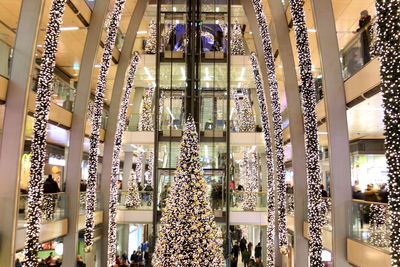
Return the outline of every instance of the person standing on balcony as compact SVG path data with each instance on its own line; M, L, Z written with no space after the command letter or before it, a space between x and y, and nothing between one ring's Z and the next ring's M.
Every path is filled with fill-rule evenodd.
M370 34L371 22L371 17L366 9L360 12L359 27L356 31L356 33L361 32L360 40L361 42L361 47L363 58L364 64L365 64L370 61L370 46L371 38Z

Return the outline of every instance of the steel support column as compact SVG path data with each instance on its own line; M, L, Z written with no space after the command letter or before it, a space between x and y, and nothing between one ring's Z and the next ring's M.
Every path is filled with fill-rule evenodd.
M20 185L20 168L23 152L25 133L25 125L27 114L27 103L31 85L32 77L31 75L34 62L38 32L43 8L44 0L24 0L22 4L20 11L17 31L13 55L13 62L8 87L7 99L4 119L1 151L0 154L0 210L8 216L3 216L0 225L0 266L14 266L15 238L18 215L18 209Z
M345 92L340 61L339 49L335 24L335 20L331 0L311 0L312 6L321 61L321 65L323 74L323 87L325 98L325 106L327 121L331 183L332 211L332 236L333 258L334 266L339 267L351 266L347 261L347 244L346 242L350 224L349 217L349 212L352 198L351 191L351 180L349 140L346 112L346 105Z
M103 23L106 17L107 11L111 0L96 0L89 26L82 57L78 83L77 86L77 94L75 100L73 116L70 134L70 143L66 169L66 193L68 197L68 233L64 238L64 254L69 256L63 258L63 265L68 266L72 266L76 265L76 259L79 227L78 226L80 203L80 187L83 146L85 135L85 128L87 119L86 115L88 111L88 103L90 95L90 91L96 57L98 50L101 36L103 29Z
M120 56L114 83L111 100L109 117L104 146L103 161L103 167L101 183L101 195L102 207L104 207L103 220L103 233L104 238L102 254L102 262L107 262L108 242L107 243L108 233L109 212L108 211L110 195L110 180L112 168L112 159L113 155L115 134L117 126L123 88L125 83L125 75L129 66L136 35L148 3L148 0L141 0L136 3L135 9L132 14L131 18L124 41Z
M269 7L271 12L275 34L277 41L279 54L283 65L284 82L289 118L290 139L292 147L292 164L294 176L295 226L294 245L295 250L294 261L294 266L308 266L308 242L303 235L303 224L305 220L304 200L307 195L307 181L306 176L304 132L301 104L301 100L295 67L294 57L289 34L289 30L283 6L281 0L268 0Z

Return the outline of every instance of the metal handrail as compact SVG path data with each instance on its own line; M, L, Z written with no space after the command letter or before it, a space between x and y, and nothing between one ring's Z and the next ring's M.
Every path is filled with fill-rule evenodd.
M379 205L388 206L388 203L380 202L376 202L368 201L357 199L352 199L352 202L363 203L361 204L375 205Z
M43 194L44 196L49 195L64 195L67 193L65 192L60 192L56 193L45 193ZM21 194L20 197L28 197L28 194Z

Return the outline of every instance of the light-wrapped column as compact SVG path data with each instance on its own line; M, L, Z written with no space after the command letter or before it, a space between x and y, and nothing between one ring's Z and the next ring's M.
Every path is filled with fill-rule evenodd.
M321 188L322 182L320 174L317 127L315 86L311 69L312 65L311 60L308 36L305 20L305 15L303 6L304 0L290 0L291 11L295 33L298 58L300 71L301 85L301 91L305 132L306 158L307 188L308 196L308 207L309 229L310 238L309 241L309 262L311 267L322 266L322 261L321 254L323 249L322 244L321 230L323 223L323 212L321 212L322 194Z
M123 91L123 95L120 108L114 142L114 147L112 163L112 170L110 188L109 218L108 233L108 266L114 266L116 257L117 239L117 226L116 219L118 195L118 188L117 184L119 176L120 170L120 156L122 141L123 133L125 129L126 125L126 117L130 98L134 82L134 78L136 73L138 63L140 59L139 55L136 51L132 58L128 75L126 85Z
M266 246L267 250L267 263L266 263L268 267L275 267L275 249L274 245L275 239L275 189L273 157L272 148L272 142L270 134L270 128L269 124L267 107L264 93L264 89L261 77L259 70L257 58L254 52L250 57L255 80L256 88L259 104L262 125L263 135L265 143L266 158L267 168L267 205L268 210L267 213L267 242Z
M380 66L381 88L383 96L384 120L385 129L384 133L385 137L386 156L388 168L389 186L389 194L390 228L391 233L390 240L391 258L392 266L400 266L400 114L400 36L400 2L397 0L376 0L376 6L377 20L376 18L377 33L376 52L380 60Z
M86 245L85 252L91 252L93 243L94 217L93 218L96 202L96 190L99 149L99 141L103 106L107 75L111 64L112 52L114 47L123 8L125 4L125 0L116 0L113 12L110 21L110 25L108 30L101 61L101 65L96 88L91 125L90 145L89 154L89 173L87 186L86 209L85 224L86 226L84 235L85 247Z
M244 166L245 170L242 184L244 188L244 198L242 206L245 211L255 211L257 203L257 193L259 190L259 171L258 158L256 153L251 153L245 152L243 162L244 160Z
M54 70L56 62L55 58L56 56L60 33L60 29L65 8L66 0L54 0L51 7L49 17L44 46L44 50L41 61L41 65L38 80L35 112L34 116L35 120L33 130L33 138L31 148L31 158L30 175L28 185L28 210L26 227L25 248L24 252L26 260L24 266L37 266L37 252L39 248L39 238L43 196L43 186L44 168L46 157L46 141L47 131L46 131L49 115L51 96L53 92L52 87L52 82L54 75Z
M288 253L287 225L286 212L286 190L285 177L284 154L282 128L282 119L280 103L277 80L275 70L275 66L274 57L271 40L266 17L263 11L262 0L252 0L258 23L259 28L260 30L265 62L266 63L269 89L271 98L272 113L274 136L276 159L276 170L277 200L278 222L278 231L280 252L284 255Z

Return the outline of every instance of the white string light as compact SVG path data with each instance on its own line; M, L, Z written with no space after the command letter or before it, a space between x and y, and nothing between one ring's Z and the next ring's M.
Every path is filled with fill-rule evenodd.
M232 31L231 36L231 54L234 55L244 55L245 53L243 37L242 30L240 25L237 19L234 22Z
M257 203L257 193L259 189L259 183L260 185L259 176L259 171L258 158L256 153L252 152L244 152L244 156L242 165L244 177L242 177L242 183L244 190L244 199L242 205L243 210L248 211L255 211Z
M284 154L282 130L282 119L280 103L277 80L275 70L275 66L273 50L267 21L263 10L262 1L260 0L252 0L258 23L259 28L260 30L265 62L267 69L268 82L271 99L274 134L276 161L276 175L277 179L276 183L277 189L277 200L278 222L278 236L280 251L284 256L288 253L287 223L286 214L286 190L285 177Z
M101 61L101 65L97 83L93 108L93 115L92 115L89 156L89 172L87 184L87 188L85 224L86 226L84 234L85 248L85 252L90 253L92 249L94 233L94 212L96 204L96 190L99 149L99 140L104 97L108 72L111 64L112 54L118 32L118 28L123 8L125 4L125 0L116 0L110 21Z
M376 19L377 32L376 53L379 57L380 61L380 66L381 88L383 97L385 136L386 157L388 167L389 187L390 235L390 240L391 260L392 266L400 267L400 114L400 51L400 2L396 0L376 0L376 7L377 21Z
M26 226L25 247L24 251L25 257L25 261L24 266L38 266L37 253L39 249L39 239L43 198L44 168L46 157L46 140L47 134L46 130L48 121L51 97L53 93L52 86L56 61L56 56L60 33L60 28L64 13L66 0L53 0L49 15L49 20L46 32L44 47L38 79L37 90L35 114L34 115L35 120L33 130L33 138L31 148L31 158L30 175L28 185L28 212Z
M207 192L207 185L204 178L204 174L200 166L198 136L193 118L189 115L183 134L180 150L180 154L177 169L172 183L170 192L166 202L166 206L162 213L159 234L152 260L153 266L157 267L170 266L210 266L221 267L225 266L225 261L223 255L221 232L216 224L213 212L210 205Z
M312 74L312 68L310 52L307 29L305 21L304 5L304 0L290 0L291 11L295 33L301 81L301 90L305 132L306 156L307 185L308 199L309 236L309 262L311 267L322 266L322 259L321 255L323 247L322 244L321 230L323 225L323 216L320 205L323 201L321 188L322 182L320 174L320 170L318 144L318 133L316 111L316 95L315 86Z
M237 89L232 89L232 93L236 111L237 115L237 119L238 129L239 132L254 132L255 128L255 122L252 108L251 103L249 96L249 90L247 89L241 89L241 90L243 94L243 98L241 99L239 98L238 91Z
M152 116L152 104L153 100L154 88L150 87L145 89L144 97L143 97L138 126L138 131L154 131L154 128Z
M261 77L259 70L257 58L254 52L252 52L250 57L255 80L256 88L259 104L262 125L263 135L265 143L266 160L267 168L267 238L267 242L266 246L267 250L267 263L266 263L268 267L274 267L275 265L275 195L275 189L273 157L272 148L272 142L270 134L270 128L269 124L267 107L265 98L263 85Z
M156 53L157 35L157 26L154 20L152 20L149 25L149 32L148 30L149 35L148 39L146 39L145 49L145 53L150 54L154 54Z
M120 156L122 141L123 133L126 126L126 119L129 102L133 86L138 63L140 59L139 55L136 51L132 58L128 75L126 85L123 91L123 95L120 108L114 142L114 147L112 163L112 170L110 188L109 216L108 235L108 266L114 266L116 257L117 241L117 226L116 219L118 196L118 188L117 184L119 176L120 170Z

